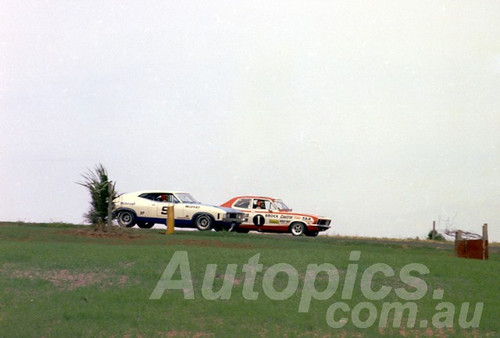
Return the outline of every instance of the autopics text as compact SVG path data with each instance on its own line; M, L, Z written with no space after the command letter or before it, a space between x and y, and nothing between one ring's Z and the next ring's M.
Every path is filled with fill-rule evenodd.
M343 289L327 310L325 315L326 323L333 328L341 328L350 323L358 328L367 328L376 325L381 328L387 327L392 317L392 327L401 327L404 322L409 329L415 327L426 328L430 326L437 328L452 327L457 324L463 329L479 327L484 304L480 302L473 304L464 301L459 308L454 303L443 301L444 289L435 289L432 293L432 299L441 301L435 306L435 312L430 320L421 318L417 323L418 301L428 294L428 285L422 277L429 274L430 270L424 264L412 263L403 266L398 273L386 263L376 263L359 272L358 262L361 256L361 251L351 251L349 257L350 263L345 271L345 276L342 284L338 269L332 263L308 264L304 275L298 308L298 313L308 313L312 301L327 301L332 299L341 284ZM262 290L265 296L272 300L281 301L291 298L299 288L299 272L289 263L279 263L266 268L259 262L260 254L256 254L248 259L247 263L241 267L244 274L242 296L247 300L258 300L259 292L254 288L258 274L262 272ZM182 290L185 299L194 299L195 295L187 251L176 251L173 255L150 296L152 300L160 299L166 290ZM214 292L214 284L217 274L217 264L207 264L200 294L207 300L230 300L238 269L238 264L227 264L222 286ZM383 285L373 290L375 275L396 279L405 286L397 287ZM348 303L352 298L358 278L360 290L365 300L354 305ZM287 281L286 286L277 290L274 285L277 274L285 274ZM315 282L320 273L323 281L327 275L327 286L321 290L317 290ZM383 302L393 292L400 300L389 302ZM173 279L177 271L180 278Z

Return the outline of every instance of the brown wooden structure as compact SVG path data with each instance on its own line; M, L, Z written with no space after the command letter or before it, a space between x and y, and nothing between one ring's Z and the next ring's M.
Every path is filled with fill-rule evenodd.
M459 257L476 259L487 260L488 258L488 239L487 224L483 224L483 234L481 239L462 239L462 231L458 230L455 237L455 248L456 256Z

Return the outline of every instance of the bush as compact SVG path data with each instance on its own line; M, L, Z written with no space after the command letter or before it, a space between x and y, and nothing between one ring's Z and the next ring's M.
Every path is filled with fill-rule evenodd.
M428 235L427 237L431 240L444 241L445 239L443 235L439 233L435 230L431 230Z
M107 224L111 224L111 217L112 219L111 210L112 200L117 196L114 185L110 180L109 182L107 171L101 163L93 171L89 170L86 174L81 174L85 181L77 183L89 189L91 197L91 206L88 212L84 216L87 221L95 226L96 230L98 228L104 229Z

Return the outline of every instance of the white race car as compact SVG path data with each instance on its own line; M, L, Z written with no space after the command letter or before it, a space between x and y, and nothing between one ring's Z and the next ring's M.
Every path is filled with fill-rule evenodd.
M121 227L132 227L136 224L141 228L150 228L156 223L166 225L168 207L174 205L175 226L196 228L201 231L213 229L218 230L231 230L243 221L244 213L235 209L216 206L205 205L199 202L188 193L162 190L150 190L146 191L139 191L120 195L113 201L114 205L113 213Z

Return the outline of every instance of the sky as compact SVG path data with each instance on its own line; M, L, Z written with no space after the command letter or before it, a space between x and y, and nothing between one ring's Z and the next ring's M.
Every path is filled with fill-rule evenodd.
M332 217L331 235L407 238L425 238L436 220L438 230L455 229L479 233L483 224L488 222L490 241L500 241L500 3L496 1L235 1L58 1L0 0L0 221L11 221L83 223L91 196L80 184L84 173L103 163L120 193L157 188L187 191L204 203L219 205L237 195L255 194L282 198L292 209Z

